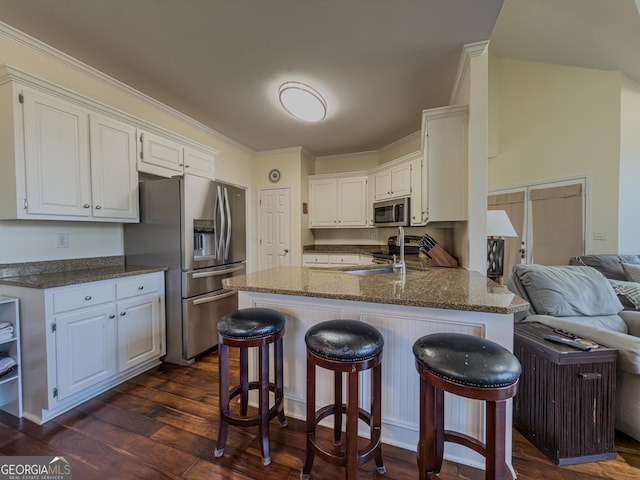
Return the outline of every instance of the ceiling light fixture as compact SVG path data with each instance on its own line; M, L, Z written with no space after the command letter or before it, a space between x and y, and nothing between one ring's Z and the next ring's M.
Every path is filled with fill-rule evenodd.
M305 84L298 82L285 82L278 89L280 102L285 110L298 119L309 122L319 122L325 118L327 110L327 104L321 94L311 87Z

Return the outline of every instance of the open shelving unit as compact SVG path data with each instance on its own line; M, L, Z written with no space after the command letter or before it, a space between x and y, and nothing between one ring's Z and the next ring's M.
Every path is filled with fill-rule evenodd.
M20 339L19 302L17 298L0 296L0 322L8 322L13 324L14 330L13 338L6 340L0 341L0 355L13 357L17 364L17 368L3 376L0 376L0 409L20 418L23 414L22 407L21 357Z

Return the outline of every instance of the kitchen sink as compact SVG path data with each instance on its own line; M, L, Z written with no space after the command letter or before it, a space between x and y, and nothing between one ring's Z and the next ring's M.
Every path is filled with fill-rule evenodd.
M390 273L394 273L393 266L385 266L383 267L374 268L355 270L347 270L344 272L353 275L362 276L378 274ZM406 273L416 272L418 270L412 270L406 269Z

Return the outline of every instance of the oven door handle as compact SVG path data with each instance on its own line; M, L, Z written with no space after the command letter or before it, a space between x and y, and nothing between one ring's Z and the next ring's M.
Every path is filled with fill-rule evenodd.
M221 299L226 298L233 295L238 293L234 289L223 294L216 295L204 298L198 299L193 301L193 305L198 305L202 304L207 303Z
M192 274L192 278L196 279L201 278L216 276L237 271L243 269L244 265L240 266L213 271L207 272L200 272Z

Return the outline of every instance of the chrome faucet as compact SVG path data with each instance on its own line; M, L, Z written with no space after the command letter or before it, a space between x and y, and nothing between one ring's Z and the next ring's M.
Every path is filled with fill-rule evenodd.
M405 253L405 239L404 230L403 226L398 226L398 242L400 249L400 262L396 264L396 257L394 254L393 271L396 272L400 272L404 275L406 274Z

